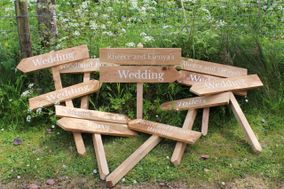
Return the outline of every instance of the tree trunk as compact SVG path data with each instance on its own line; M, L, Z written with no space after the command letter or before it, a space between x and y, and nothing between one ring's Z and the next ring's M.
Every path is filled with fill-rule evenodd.
M54 0L37 0L37 12L38 18L37 16L39 27L39 33L41 40L41 45L44 47L49 47L53 45L58 32L57 30L56 19L56 7L55 9L56 1Z

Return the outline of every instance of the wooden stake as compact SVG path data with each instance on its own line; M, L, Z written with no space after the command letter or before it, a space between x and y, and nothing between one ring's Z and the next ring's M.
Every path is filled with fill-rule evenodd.
M137 108L136 115L137 119L143 119L143 83L137 83Z
M231 94L230 103L231 108L237 120L241 126L248 140L248 141L252 147L254 151L258 153L262 151L262 148L257 138L249 124L244 114L235 97L233 94Z
M207 108L204 108L203 110L202 123L201 132L203 136L206 136L208 132L209 116L209 110L211 109Z
M187 143L177 142L173 153L171 158L171 162L176 166L180 164L182 158L187 144L185 144ZM183 126L184 130L185 129L191 130L193 126L194 121L196 116L197 111L194 109L190 110L188 110Z
M96 155L98 170L99 168L100 179L105 180L106 176L109 174L109 170L107 162L104 148L101 135L99 134L92 134L93 145L95 150L95 155ZM84 109L88 109L89 107L89 102L88 104L89 98L90 97L86 96L81 99L81 108ZM90 79L90 73L86 72L88 73L84 73L83 78L83 82L89 81Z
M121 164L109 175L108 175L106 179L107 183L107 187L114 187L119 181L122 178L141 160L161 141L161 138L158 136L153 135L146 141L132 154Z
M73 136L77 151L80 155L84 155L86 154L86 150L83 139L81 133L73 133ZM54 82L55 84L55 89L58 90L63 88L62 85L59 69L58 65L57 67L53 67L51 68ZM69 100L65 102L67 107L74 107L72 100Z

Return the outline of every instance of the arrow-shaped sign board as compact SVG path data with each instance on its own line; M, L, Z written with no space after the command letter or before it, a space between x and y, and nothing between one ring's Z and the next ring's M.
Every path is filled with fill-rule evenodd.
M208 96L196 97L178 100L163 103L160 107L163 110L173 110L177 111L194 109L205 108L219 106L223 105L227 105L229 104L230 96L231 93L230 92L226 92L224 93Z
M67 131L76 132L90 133L94 133L106 135L119 136L135 136L136 134L135 132L129 129L128 128L126 124L109 123L105 122L87 120L74 118L69 118L65 117L57 121L57 125L58 125L62 128Z
M180 75L178 71L173 67L151 66L119 66L113 67L107 66L109 67L101 67L100 72L100 82L113 83L164 83L173 82L179 79Z
M198 84L194 84L191 88L190 91L198 95L208 95L222 92L231 91L236 91L259 87L263 86L263 84L257 75L253 75L243 76L238 77L226 78L216 81L211 81L203 83Z
M75 47L61 50L57 51L53 51L49 53L44 54L23 59L21 61L18 65L17 68L18 69L25 73L33 71L56 66L67 63L89 58L89 53L88 49L86 45L82 45Z
M194 143L200 138L201 134L200 132L192 131L185 129L169 125L148 121L141 119L138 119L131 121L128 123L128 127L131 129L141 132L159 136L163 138L167 138L173 140L192 144Z
M207 74L210 75L222 77L231 77L242 76L247 75L247 69L221 64L204 61L200 60L192 59L183 59L181 65L181 69L194 72Z
M94 92L98 90L101 86L99 81L95 80L91 80L89 81L67 87L59 90L54 91L38 96L29 99L29 106L32 110L37 108L44 107L54 104L55 104L68 100L83 96L85 96Z
M181 49L179 48L101 48L100 51L100 61L104 63L111 63L125 65L176 65L181 63Z
M79 108L75 108L58 105L56 105L55 108L56 116L59 117L69 117L83 119L98 121L110 122L115 123L127 124L129 120L129 119L127 116L120 114L105 112L98 111L94 110L83 109Z

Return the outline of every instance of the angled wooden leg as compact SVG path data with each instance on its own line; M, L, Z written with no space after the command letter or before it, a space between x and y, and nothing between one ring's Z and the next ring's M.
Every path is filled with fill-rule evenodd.
M80 155L84 155L86 154L86 150L82 135L80 134L82 133L73 133L73 136L75 144L77 151ZM58 65L57 67L53 67L51 68L54 82L55 84L55 89L58 90L63 88L62 85L59 69ZM74 107L73 104L72 100L69 100L65 102L65 103L67 107Z
M230 105L233 112L236 118L244 132L246 136L248 141L252 147L255 152L261 152L262 150L262 148L257 138L249 124L244 114L235 97L234 94L231 94L230 101Z
M109 175L108 175L106 179L107 183L107 187L114 187L119 181L122 178L141 160L161 141L161 138L158 136L153 135L149 138L133 153L121 164Z
M203 110L202 123L201 132L203 136L206 136L208 132L209 116L209 110L211 109L207 108L204 108Z
M186 143L178 142L177 142L173 153L171 158L171 162L176 166L180 164L182 158L187 144ZM182 128L188 129L191 130L193 126L194 121L196 116L197 111L194 109L192 110L188 110L184 123Z
M109 170L107 162L104 148L101 135L99 134L92 134L93 146L94 146L97 163L100 176L100 179L105 180L106 176L109 174ZM88 109L89 107L89 97L87 96L81 98L81 108L84 109ZM90 73L84 73L83 78L83 82L85 82L90 80Z

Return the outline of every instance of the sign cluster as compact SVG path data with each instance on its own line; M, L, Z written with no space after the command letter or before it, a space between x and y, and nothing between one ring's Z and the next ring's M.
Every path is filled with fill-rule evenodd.
M32 110L43 107L55 105L55 111L58 118L57 125L63 129L73 133L75 143L78 153L83 155L87 152L81 133L91 133L93 140L100 178L107 181L107 187L113 187L164 138L177 142L170 161L175 165L180 165L187 143L192 145L202 136L207 135L209 120L209 108L212 107L228 105L232 110L254 151L259 153L262 149L234 95L246 96L248 89L264 86L257 75L247 75L247 69L193 59L181 59L181 49L177 48L125 48L100 48L100 58L94 59L89 58L89 53L86 45L76 47L66 49L24 59L19 64L17 68L25 73L47 68L51 69L56 90L29 99L29 106ZM187 110L187 114L182 127L155 122L143 119L143 83L171 83L176 82L191 87L190 91L198 97L179 99L161 104L160 108L165 111L180 111ZM135 83L137 87L137 119L131 120L125 115L94 110L89 110L89 102L88 95L98 91L103 83ZM151 135L142 145L113 171L109 171L101 135L107 135L123 137L131 137L136 136L138 131ZM62 88L61 74L76 74L83 73L83 82L67 87ZM203 109L201 132L192 130L198 109ZM90 72L100 72L100 80L90 80ZM71 100L81 97L81 108L75 108Z

